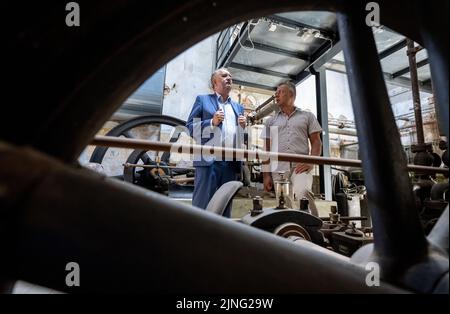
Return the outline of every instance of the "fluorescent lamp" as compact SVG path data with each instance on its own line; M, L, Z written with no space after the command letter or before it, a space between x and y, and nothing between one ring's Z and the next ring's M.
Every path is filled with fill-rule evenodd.
M269 31L274 32L275 32L275 31L277 27L277 25L273 23L270 23L269 27Z

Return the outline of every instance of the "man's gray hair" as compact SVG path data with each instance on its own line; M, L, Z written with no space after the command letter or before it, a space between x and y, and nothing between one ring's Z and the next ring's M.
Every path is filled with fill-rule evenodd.
M229 72L227 68L223 67L221 68L219 68L214 71L211 76L210 80L211 88L214 89L214 80L215 76L219 73L219 71L225 70L225 71Z
M292 94L295 100L296 96L296 87L294 83L290 81L285 81L281 83L278 86L278 87L283 85L287 86L290 91Z

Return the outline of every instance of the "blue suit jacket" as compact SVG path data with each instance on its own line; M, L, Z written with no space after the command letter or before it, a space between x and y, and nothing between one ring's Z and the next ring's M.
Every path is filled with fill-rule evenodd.
M211 128L211 121L215 112L219 110L219 107L216 94L211 94L207 95L199 95L196 99L191 112L187 121L186 126L189 130L190 134L198 144L212 146L220 146L221 142L222 122L218 127ZM210 166L216 159L203 156L194 156L194 166ZM236 117L236 125L238 125L238 116L244 114L244 109L241 104L231 101L231 104ZM241 162L237 162L237 166L240 166ZM239 133L240 128L237 129Z

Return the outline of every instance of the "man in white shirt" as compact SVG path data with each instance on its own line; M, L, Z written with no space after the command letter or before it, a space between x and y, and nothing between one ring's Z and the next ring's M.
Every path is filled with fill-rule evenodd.
M321 155L322 144L320 136L322 129L315 116L310 112L304 111L296 107L294 102L296 97L296 88L294 84L290 82L284 82L277 87L275 98L280 110L271 118L266 122L264 131L261 135L261 138L265 139L266 150L284 153L288 153L319 156ZM289 162L271 162L271 169L263 173L264 187L267 192L273 189L273 180L278 180L279 172L284 172L290 174L290 179L292 183L293 192L298 200L302 198L307 198L309 202L311 213L318 216L318 212L314 202L314 196L312 192L313 177L311 171L314 165L305 163L294 163L292 170Z

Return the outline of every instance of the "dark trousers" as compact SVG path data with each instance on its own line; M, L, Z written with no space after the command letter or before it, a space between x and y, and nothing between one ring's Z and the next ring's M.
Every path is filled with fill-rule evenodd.
M207 205L217 189L225 183L231 181L236 180L236 172L237 168L235 162L217 161L209 166L200 166L196 167L192 204L203 209L206 209ZM231 211L231 203L224 212L223 216L230 217Z

